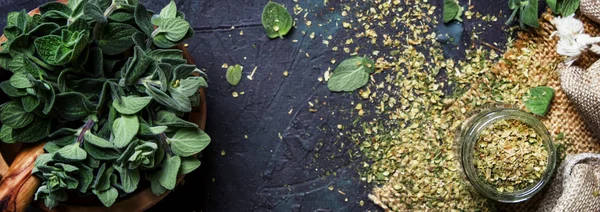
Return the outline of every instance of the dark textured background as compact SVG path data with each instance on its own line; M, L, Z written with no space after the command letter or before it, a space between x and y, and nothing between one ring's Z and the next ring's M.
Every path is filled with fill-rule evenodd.
M354 118L346 115L352 112L351 100L358 101L357 94L330 93L325 84L317 80L331 65L330 60L335 57L339 62L348 56L343 51L333 52L323 44L321 37L333 36L332 45L341 43L352 36L352 32L337 26L346 18L341 16L341 6L350 3L340 0L330 0L326 6L323 0L299 0L301 6L309 11L308 17L313 23L309 29L300 18L297 27L284 39L270 39L265 36L260 20L262 8L269 0L176 0L179 10L184 12L196 31L196 36L187 42L197 65L208 73L210 80L207 92L208 110L208 123L207 132L212 136L212 143L204 153L202 168L185 177L185 182L151 210L156 211L174 210L176 206L178 211L375 211L381 210L366 198L372 187L359 180L358 171L362 164L358 149L348 138L339 136L338 124L350 125ZM461 42L461 50L449 50L446 54L450 57L461 58L464 47L479 44L469 39L476 28L481 39L488 43L498 43L501 47L507 36L501 28L508 12L505 0L471 0L475 11L499 16L498 22L484 30L479 27L479 21L465 19ZM31 10L48 0L0 0L0 28L4 26L6 14L10 11L24 9ZM226 70L220 67L223 63L244 65L244 77L237 87L229 86L224 77ZM167 4L168 0L139 0L156 12ZM292 10L293 0L278 0ZM317 112L310 113L308 102L316 103ZM256 65L257 70L252 81L246 78ZM429 0L435 5L441 10L443 0ZM233 91L246 93L237 98L231 97ZM316 35L315 40L308 37L313 31ZM282 77L285 70L289 71L289 77ZM365 203L362 207L358 204L361 200ZM464 6L469 0L461 0ZM325 26L318 27L319 22ZM390 49L379 49L384 52Z

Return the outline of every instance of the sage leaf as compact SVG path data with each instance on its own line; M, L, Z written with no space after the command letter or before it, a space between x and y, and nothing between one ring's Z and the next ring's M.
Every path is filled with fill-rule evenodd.
M83 94L75 92L69 92L65 93L61 93L56 95L54 106L56 108L61 108L61 110L56 110L57 113L63 118L70 121L78 120L82 119L86 117L91 113L95 111L96 105L89 101Z
M157 34L157 35L153 37L153 44L160 48L169 48L173 47L177 45L177 42L174 42L168 39L164 33L160 33L162 34Z
M0 140L4 142L5 143L12 144L10 143L15 143L15 141L12 137L12 133L13 129L7 125L2 125L0 129Z
M104 148L98 147L94 145L89 142L88 142L84 144L84 150L93 158L99 160L103 160L108 161L118 159L121 154L116 150L108 148Z
M27 94L26 90L16 88L11 85L9 80L5 81L0 83L0 88L4 93L13 98L20 97L27 95Z
M20 89L28 88L33 87L33 83L30 81L25 73L15 73L10 79L10 84L14 87Z
M242 77L242 73L243 67L238 64L237 64L233 66L229 66L226 73L226 79L229 83L230 84L234 86L238 85Z
M151 101L153 97L126 96L128 97L123 97L122 96L120 104L118 101L113 101L112 105L119 113L128 115L132 115L137 113L147 106Z
M86 142L86 144L90 144L101 148L114 148L115 146L110 142L104 139L93 134L89 131L88 131L84 133L84 139Z
M178 130L172 138L167 139L171 146L172 151L177 155L183 157L187 157L198 153L208 146L210 142L210 137L206 133L201 130L197 128L186 128Z
M153 193L157 196L164 194L167 190L167 189L160 184L159 179L159 174L161 173L157 173L153 174L150 174L146 175L146 178L150 181L151 185L151 189Z
M89 167L84 165L81 165L79 168L79 172L77 172L77 179L79 183L79 185L77 189L82 193L86 193L88 189L93 181L93 172L92 168Z
M114 12L116 13L112 13L108 18L110 18L108 19L115 22L126 23L131 21L134 20L134 15L130 13L126 12Z
M111 187L110 182L110 176L114 173L114 169L111 165L103 164L99 169L96 175L95 180L93 183L92 188L95 190L99 191L103 191L108 189Z
M457 20L461 22L463 22L462 21L461 17L463 12L463 8L458 4L457 0L444 0L444 2L443 19L444 23L448 23L453 20Z
M40 104L41 103L40 99L36 97L31 95L27 95L27 96L21 98L22 105L24 110L29 113L30 113L36 109Z
M61 61L57 60L57 53L62 46L62 41L60 36L54 35L45 35L47 36L40 37L35 40L34 43L38 53L43 60L48 63L52 65L64 65L69 61ZM63 52L66 50L62 50Z
M42 139L47 137L50 131L51 124L49 120L45 120L37 118L30 123L26 126L22 128L12 130L12 139L15 141L25 143L31 143L36 142Z
M2 121L2 124L10 127L16 129L22 128L29 124L33 122L35 117L32 113L27 112L22 106L23 105L15 100L9 102L2 105L0 109L0 121Z
M266 33L269 38L274 38L278 37L282 38L291 30L293 22L290 14L284 6L280 4L276 3L272 1L269 1L263 10L262 15L262 24L265 29Z
M176 92L178 92L187 97L198 94L199 88L202 87L206 87L207 85L206 80L202 77L188 77L188 78L181 80L180 80L178 85L175 89Z
M162 168L159 173L159 179L160 185L167 189L172 190L174 189L177 181L177 177L178 173L181 163L181 158L178 156L167 156L166 160L164 160L162 164Z
M540 116L545 116L549 109L552 100L554 96L554 89L546 86L537 86L539 87L530 88L526 96L525 94L524 101L525 105L528 110L533 113Z
M195 123L189 122L178 117L175 113L167 111L162 110L157 113L157 119L156 119L154 124L159 125L178 128L198 128L198 127Z
M353 57L343 61L334 69L333 73L328 82L328 86L329 90L336 92L345 91L350 92L358 89L364 86L368 83L369 78L369 74L374 72L375 67L374 63L371 59L364 57Z
M114 168L119 174L122 190L126 193L130 193L134 192L137 188L140 180L140 175L138 170L136 169L131 170L125 167L116 165L113 165Z
M171 0L169 4L164 7L160 12L160 14L159 14L161 19L171 18L175 18L177 14L177 8L175 2L172 0Z
M148 53L147 55L152 58L156 60L160 60L164 58L181 59L183 59L183 53L181 50L177 49L157 49ZM188 65L192 67L192 69L195 69L197 67L194 65ZM179 66L175 68L175 71L176 73Z
M200 167L201 163L197 158L193 157L185 157L181 159L181 166L179 172L179 174L187 174L193 171L199 167Z
M110 23L106 26L98 43L98 47L102 49L103 53L109 55L115 55L123 53L126 50L132 47L135 44L131 38L134 33L139 32L136 28L128 24L118 23Z
M538 16L538 0L529 0L529 3L527 4L521 9L520 20L521 23L530 27L538 28L539 27Z
M95 192L98 197L98 199L102 202L104 206L109 207L114 204L118 196L118 192L116 188L112 187L109 188L109 189L102 191L97 191Z
M152 96L155 101L162 105L174 110L182 112L190 112L191 110L191 104L187 98L188 97L184 97L187 99L182 99L180 98L177 100L173 98L161 90L147 83L145 83L146 91L150 96Z
M84 160L87 156L87 155L86 151L79 146L79 143L73 143L75 144L68 145L55 152L54 159L56 160L69 162L76 161L80 161Z
M115 120L112 126L113 134L115 138L113 141L115 147L120 148L126 147L133 139L137 133L139 129L139 124L137 116L133 115L122 115L121 117Z
M64 146L59 146L57 143L53 142L47 142L44 146L44 150L49 153L53 153L57 151L63 147Z
M177 42L184 38L190 26L188 22L182 19L178 18L164 18L166 19L162 19L157 29L158 33L164 33L165 37L169 40L173 42Z
M148 125L142 124L140 126L140 135L157 135L162 133L166 131L168 127L164 126L160 126L150 127Z
M144 5L138 3L135 9L134 14L135 21L136 23L145 34L146 36L150 37L153 31L153 26L151 22L151 16L150 14Z

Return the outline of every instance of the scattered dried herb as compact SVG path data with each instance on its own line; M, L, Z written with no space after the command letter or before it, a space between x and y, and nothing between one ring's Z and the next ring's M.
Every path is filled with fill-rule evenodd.
M243 67L238 64L237 64L233 66L229 66L226 73L226 79L230 84L234 86L238 85L241 80Z
M464 9L459 5L457 0L445 0L444 3L443 15L443 19L444 23L448 23L452 21L452 20L456 20L462 22L461 15L462 17L463 11Z
M293 23L292 17L285 7L282 5L272 1L269 1L263 10L262 15L262 24L265 29L266 33L269 38L274 38L278 37L282 38L291 30Z
M375 65L373 61L366 57L353 57L345 60L340 63L334 70L330 78L329 78L327 86L328 86L329 90L337 92L344 91L350 92L358 89L364 86L368 83L369 78L369 74L373 73L375 69Z
M540 136L538 136L533 128L521 121L512 119L510 120L500 120L482 131L474 148L473 157L473 163L477 171L478 176L487 183L494 187L499 192L513 192L527 188L538 183L545 171L547 162L548 154Z
M198 88L207 86L205 74L193 65L188 65L181 50L170 48L193 35L193 31L173 1L152 19L152 13L135 0L78 0L65 3L51 2L40 6L41 14L31 17L24 11L9 13L4 31L8 39L2 46L0 53L0 66L13 73L10 79L0 83L0 89L13 99L0 106L0 120L3 124L0 133L1 140L7 143L48 141L44 147L46 152L37 158L33 172L43 180L35 195L35 200L43 200L46 206L52 208L67 200L67 192L75 192L81 195L96 195L105 206L111 206L120 197L136 191L142 176L149 180L153 191L157 196L174 187L177 175L190 172L201 164L193 155L203 150L210 143L210 137L195 125L182 119L182 115L190 111L198 96Z
M550 107L551 102L554 96L554 89L546 86L537 86L539 87L530 88L528 93L523 100L525 105L529 111L537 115L541 116L545 116L548 111Z

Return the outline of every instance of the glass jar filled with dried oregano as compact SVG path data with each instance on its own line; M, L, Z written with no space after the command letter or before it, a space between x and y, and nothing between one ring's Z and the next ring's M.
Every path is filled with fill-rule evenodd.
M551 177L556 165L556 152L549 133L545 126L535 116L520 110L504 106L481 109L464 123L458 138L458 147L462 169L473 189L483 196L500 202L513 203L525 201L541 190Z

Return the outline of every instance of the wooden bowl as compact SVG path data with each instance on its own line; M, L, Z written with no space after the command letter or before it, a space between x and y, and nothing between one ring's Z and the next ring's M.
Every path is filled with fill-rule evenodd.
M46 142L39 142L35 144L5 144L0 141L0 176L3 180L0 183L0 208L4 211L21 211L26 209L31 201L35 192L40 184L40 179L30 174L37 156L43 153L43 144ZM34 204L40 208L47 211L72 211L99 212L103 211L118 212L144 211L154 205L168 195L170 190L159 196L155 195L149 187L141 187L136 191L128 195L122 199L118 199L111 207L104 207L98 200L98 205L90 206L70 205L68 201L61 204L51 210L44 205L42 201L38 201ZM206 124L207 111L206 98L204 89L200 89L200 106L193 108L191 112L187 115L189 121L195 123L204 131ZM195 64L191 55L182 44L176 47L181 49L188 64ZM37 8L28 13L29 15L40 14L39 8ZM180 183L185 175L178 175L177 184ZM6 38L3 35L0 39L0 43L5 42ZM59 0L58 2L65 3L69 0Z

